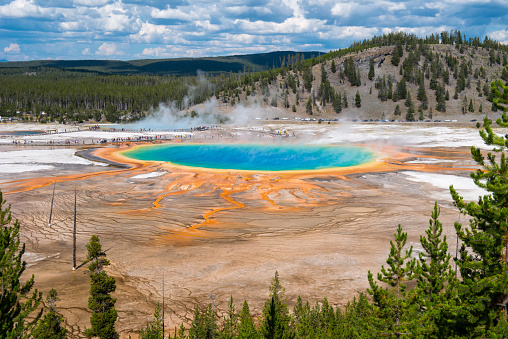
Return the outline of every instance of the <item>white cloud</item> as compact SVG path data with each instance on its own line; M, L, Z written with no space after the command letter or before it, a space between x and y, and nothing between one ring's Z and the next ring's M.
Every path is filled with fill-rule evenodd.
M67 22L64 22L60 23L60 28L64 31L75 31L80 30L83 28L82 24L76 21L71 21Z
M74 4L79 6L96 7L103 6L111 2L110 0L74 0L73 2Z
M4 52L7 53L20 53L20 46L16 43L11 43L9 46L4 48Z
M349 3L336 3L331 10L332 15L336 16L345 17L347 17L346 18L350 16L355 6L355 4Z
M82 51L82 55L88 55L92 54L90 52L90 48L86 48Z
M494 40L498 41L504 44L508 44L508 30L497 30L499 31L495 31L487 33L487 37L488 36Z
M445 0L444 2L446 3L462 5L477 4L486 4L494 2L491 0Z
M47 16L51 14L51 10L49 9L40 7L35 4L34 0L15 0L10 3L2 6L0 6L0 17L13 17L17 18L30 17L40 17Z
M301 2L298 0L282 0L283 3L287 6L293 10L293 16L296 17L303 17L304 15L304 13L300 6L299 2Z
M175 33L169 28L167 26L157 25L149 23L142 23L141 29L135 34L130 35L131 40L136 42L151 43L155 43L160 42L167 43L175 38Z
M104 42L98 49L95 53L97 55L104 56L121 55L124 53L118 49L115 43L108 43Z
M324 40L335 39L356 39L361 40L370 38L378 33L378 29L375 27L351 26L338 26L340 27L335 27L331 30L327 32L319 32L319 37Z
M162 10L156 8L151 11L151 15L153 18L166 19L173 19L186 21L190 21L207 19L211 19L210 13L210 9L204 7L192 8L184 8L188 10L186 11L182 8L170 8L169 5L166 9Z
M406 7L405 3L401 2L381 1L377 3L379 7L381 7L388 10L388 11L392 11L405 10L406 8Z
M131 23L135 26L137 22L134 18L130 16L127 10L121 2L117 2L115 3L106 5L97 9L97 13L100 15L100 19L97 19L98 28L102 28L103 31L107 34L114 32L119 32L132 31Z

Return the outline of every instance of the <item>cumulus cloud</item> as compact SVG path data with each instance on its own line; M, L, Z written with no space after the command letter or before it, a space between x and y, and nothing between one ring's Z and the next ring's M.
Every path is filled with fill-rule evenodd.
M35 4L34 0L14 0L8 4L0 6L0 17L12 17L16 18L27 17L40 17L51 14L50 10L42 7Z
M98 49L95 53L97 55L101 56L105 56L122 55L123 53L122 51L118 50L118 47L113 43L108 43L104 42Z
M92 7L103 6L111 2L111 0L74 0L73 3L77 6L85 6Z
M488 36L492 39L496 40L505 44L508 44L508 30L504 29L505 30L501 30L490 32L486 35Z
M388 32L402 31L423 36L438 33L443 29L459 29L468 36L490 37L501 42L507 42L508 1L498 0L366 0L362 1L344 0L222 0L214 2L198 0L94 0L2 0L0 4L0 43L7 47L14 39L19 45L30 45L30 58L76 59L88 54L98 58L105 56L117 56L128 59L139 57L171 57L224 55L263 52L275 50L314 50L327 51L346 47L353 42ZM94 48L95 43L99 45L99 49Z
M7 53L20 53L20 46L16 43L11 43L9 46L4 48L4 52Z
M353 11L356 6L352 3L346 3L342 2L340 3L336 3L331 10L332 15L336 16L345 17L349 17Z

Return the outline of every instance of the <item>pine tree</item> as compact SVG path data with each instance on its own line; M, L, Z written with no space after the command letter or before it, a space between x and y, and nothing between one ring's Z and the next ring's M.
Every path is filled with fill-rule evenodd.
M369 62L369 68L368 79L371 80L374 78L375 74L374 64L374 60L372 57Z
M25 251L25 244L21 244L19 232L20 230L20 223L16 220L12 222L10 207L4 208L5 201L0 190L0 299L0 339L9 338L22 338L28 335L41 316L42 310L36 313L32 319L28 320L28 316L38 308L42 298L42 294L35 289L31 294L34 283L34 276L32 275L24 284L20 282L21 276L25 270L26 266L26 262L21 259Z
M263 321L261 325L261 328L264 338L268 338L272 339L279 338L290 338L290 317L288 308L286 304L285 294L285 290L280 284L278 272L276 271L270 287L270 296L263 306Z
M198 339L207 338L206 335L206 325L204 317L201 312L198 306L196 305L194 310L194 314L189 331L189 338L192 339Z
M443 229L441 222L439 220L440 209L436 201L429 223L429 228L425 231L426 237L420 235L420 242L425 252L420 252L416 270L418 286L424 293L424 295L430 298L435 298L444 288L446 281L450 282L453 277L453 273L451 269L450 262L451 255L448 252L448 245L446 241L446 235L441 238Z
M92 327L85 330L85 335L89 337L98 337L102 339L116 338L118 336L115 327L115 323L118 316L115 307L116 299L111 297L110 293L114 292L116 288L115 278L110 276L104 271L104 267L111 263L106 258L106 254L102 250L101 244L98 236L93 235L90 239L87 245L87 252L88 272L84 272L89 275L91 284L90 291L90 296L88 302L88 307L92 312L90 322Z
M64 320L63 316L57 313L55 307L58 300L57 292L55 289L51 289L48 294L47 299L48 303L50 304L48 313L42 318L34 329L31 333L34 339L62 339L67 338L67 331L65 327L61 327Z
M415 260L411 258L413 248L412 246L404 252L403 250L407 241L407 233L403 232L400 223L394 236L396 241L390 241L391 247L389 256L386 262L389 265L387 269L383 266L377 276L377 280L386 284L392 288L381 287L374 281L372 272L368 271L368 278L370 287L367 291L373 298L374 304L379 310L379 315L384 321L383 327L386 327L388 332L398 336L405 334L411 333L415 331L415 316L417 312L417 306L412 295L408 291L405 282L414 278L414 274Z
M400 106L397 104L394 110L394 115L396 116L400 116L401 114Z
M148 322L145 327L141 332L139 336L140 339L163 339L163 328L162 309L160 303L157 303L154 313L154 319Z
M492 106L496 108L496 110L508 111L508 82L504 83L500 80L491 82L491 93L493 105ZM504 67L508 69L508 64Z
M311 115L312 115L312 101L310 96L309 96L306 106L306 112Z
M411 104L408 108L405 119L407 121L414 121L414 107L412 103Z
M247 301L244 301L243 305L242 310L239 315L239 319L238 332L237 338L253 339L260 338L260 336L255 327L254 322L250 313L249 307Z
M231 296L228 302L228 312L226 317L224 321L224 324L222 332L220 335L220 338L234 338L235 334L237 331L237 326L238 316L235 312L233 297Z
M420 236L420 243L425 251L419 253L419 258L415 269L417 285L418 302L421 310L424 314L420 322L426 337L435 337L439 338L450 337L458 330L458 326L454 321L453 316L461 313L460 301L458 300L456 291L457 281L450 263L451 256L448 252L448 245L446 241L446 236L442 236L443 228L439 218L440 210L436 202L429 222L429 228L425 231L426 236Z
M335 60L332 60L331 67L331 71L332 73L336 73L337 69L336 67Z
M336 95L334 98L333 105L334 110L337 114L342 112L342 102L341 97L340 95Z
M361 108L361 98L359 92L360 91L357 91L355 97L355 106L359 108L360 106Z
M460 296L469 315L463 327L470 333L476 336L490 336L494 333L501 337L508 337L508 325L506 319L506 304L508 300L508 265L507 261L508 243L508 161L505 153L508 146L508 139L493 132L489 119L484 117L484 129L480 130L480 135L486 144L494 146L494 152L501 156L497 161L496 154L489 152L486 159L479 148L472 146L471 151L473 159L480 167L476 172L471 173L474 183L490 193L479 198L478 202L465 203L456 190L451 185L450 190L455 204L462 213L469 215L470 219L468 228L457 222L455 228L458 236L462 243L460 250L460 257L456 261L461 273ZM503 113L502 119L498 119L497 123L503 127L508 127L508 117ZM505 305L504 311L499 305Z

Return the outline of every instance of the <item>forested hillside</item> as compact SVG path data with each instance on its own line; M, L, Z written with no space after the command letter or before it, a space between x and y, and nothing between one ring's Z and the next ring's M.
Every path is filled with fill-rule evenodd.
M236 72L204 73L198 76L176 76L164 72L165 63L179 63L183 60L161 61L130 61L128 68L123 62L109 61L89 61L87 67L77 61L59 61L60 68L41 61L21 64L6 63L17 67L6 67L4 63L0 64L0 116L10 116L41 121L130 121L139 119L163 103L172 103L176 109L184 111L211 98L217 98L221 106L232 107L238 104L277 107L279 114L290 117L369 119L428 120L438 115L476 114L480 117L493 111L491 83L494 78L508 79L508 72L502 66L508 63L508 47L487 38L465 38L457 30L423 38L403 33L391 33L313 58L307 58L301 53L242 56L243 67ZM127 69L131 67L152 71L135 75L110 75L99 73L97 69ZM254 67L269 59L273 61L276 55L279 66L259 71ZM194 60L199 65L204 59Z
M465 39L458 31L450 33L444 32L439 36L433 35L424 39L401 33L390 34L350 46L346 49L331 52L321 57L303 61L289 60L280 69L230 78L218 94L222 101L232 104L259 101L260 96L265 104L282 108L298 116L313 115L319 118L346 117L353 119L396 119L409 121L432 119L434 115L475 114L482 115L493 111L492 102L491 82L498 78L508 80L508 71L502 67L508 63L508 47L486 38L482 41L477 38Z

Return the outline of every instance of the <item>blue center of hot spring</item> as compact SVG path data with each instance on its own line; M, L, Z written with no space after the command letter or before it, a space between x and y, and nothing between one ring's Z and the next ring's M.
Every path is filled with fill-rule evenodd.
M204 168L258 171L279 171L302 170L313 170L360 165L374 160L375 156L373 152L360 147L338 146L303 145L228 144L189 144L181 145L165 144L161 145L140 147L123 153L124 155L135 159L147 161L163 161L178 165Z

